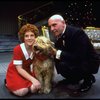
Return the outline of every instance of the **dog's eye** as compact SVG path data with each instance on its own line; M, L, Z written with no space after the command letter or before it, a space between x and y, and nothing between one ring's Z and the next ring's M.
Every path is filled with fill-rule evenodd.
M42 41L42 44L44 44L46 43Z

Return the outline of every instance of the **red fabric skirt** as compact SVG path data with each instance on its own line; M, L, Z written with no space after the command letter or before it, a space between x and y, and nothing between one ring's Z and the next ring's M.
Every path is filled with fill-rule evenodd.
M20 75L17 71L15 67L16 66L11 66L11 64L8 68L6 76L7 87L10 91L14 91L22 88L27 88L31 86L32 84L32 83ZM29 73L34 77L35 77L34 73Z

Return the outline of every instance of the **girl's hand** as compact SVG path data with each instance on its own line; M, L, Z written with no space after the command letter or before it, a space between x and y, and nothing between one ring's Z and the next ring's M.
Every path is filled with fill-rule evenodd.
M35 88L38 90L41 88L41 83L36 79L35 78L33 82L32 82Z

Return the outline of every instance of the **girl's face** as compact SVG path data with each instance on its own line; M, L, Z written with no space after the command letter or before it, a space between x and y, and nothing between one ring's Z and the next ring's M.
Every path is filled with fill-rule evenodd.
M35 34L33 32L29 31L25 33L24 38L25 45L30 46L32 46L34 44L35 40Z

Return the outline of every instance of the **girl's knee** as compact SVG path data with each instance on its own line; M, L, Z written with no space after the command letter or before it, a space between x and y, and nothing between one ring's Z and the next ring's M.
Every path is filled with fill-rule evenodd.
M12 92L16 95L19 96L25 96L29 91L29 89L27 88L23 88L15 91Z

